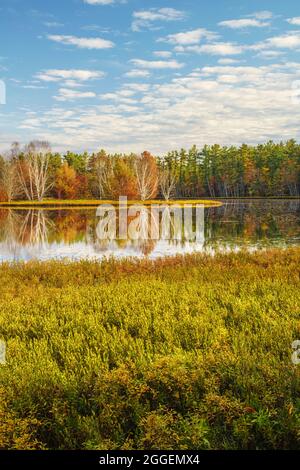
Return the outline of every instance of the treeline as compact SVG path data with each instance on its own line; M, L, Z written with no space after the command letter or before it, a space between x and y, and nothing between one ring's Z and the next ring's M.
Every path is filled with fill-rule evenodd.
M40 201L46 197L64 199L88 199L95 198L116 199L121 195L134 199L148 200L160 197L167 199L182 197L186 198L209 197L280 196L300 196L300 145L294 140L279 143L269 142L255 146L251 146L244 144L240 147L204 146L201 150L194 146L189 150L172 151L161 157L156 157L145 151L141 155L131 154L108 154L103 150L93 154L68 152L63 155L52 152L48 142L34 141L22 148L17 142L13 144L10 151L0 157L0 201L8 201L24 199Z
M300 192L300 146L293 139L285 143L281 142L277 144L271 141L257 146L251 146L244 144L240 147L221 147L220 145L206 146L200 151L194 146L188 151L184 150L171 152L161 159L161 165L167 168L176 175L176 194L185 197L195 197L199 196L222 197L265 196L298 196Z

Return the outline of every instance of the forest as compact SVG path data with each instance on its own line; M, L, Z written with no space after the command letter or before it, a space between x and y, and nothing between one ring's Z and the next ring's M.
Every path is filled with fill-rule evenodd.
M254 146L244 144L239 147L214 145L199 149L194 145L188 150L183 149L171 151L165 155L155 157L145 150L142 154L110 154L103 150L90 154L86 152L82 153L67 152L63 154L52 152L49 143L41 141L34 141L23 147L17 143L13 143L10 150L0 156L0 201L5 202L16 200L42 201L46 198L63 199L117 199L119 195L126 196L130 199L151 200L159 197L166 200L174 198L221 197L241 197L300 196L300 145L294 139L286 142L275 143L271 141Z

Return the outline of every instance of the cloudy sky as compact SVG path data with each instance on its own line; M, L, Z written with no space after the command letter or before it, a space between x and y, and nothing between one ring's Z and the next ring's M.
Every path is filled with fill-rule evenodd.
M23 143L31 139L47 139L55 150L93 150L104 148L110 151L142 151L146 149L157 154L176 148L215 143L226 144L254 143L300 137L300 10L298 0L275 1L271 0L146 0L0 0L0 88L6 87L6 104L0 104L0 150L7 148L11 142L17 140Z

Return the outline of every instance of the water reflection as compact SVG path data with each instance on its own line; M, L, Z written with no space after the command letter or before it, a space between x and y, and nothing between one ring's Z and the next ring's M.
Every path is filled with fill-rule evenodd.
M127 226L133 223L138 236L128 238L120 236L122 229L119 222L120 213L114 223L112 213L107 212L103 218L96 214L96 209L66 209L52 210L34 209L28 210L0 209L0 261L63 258L79 259L84 258L100 258L113 255L117 257L134 256L154 258L197 251L213 252L217 250L228 251L242 248L257 249L272 246L282 247L300 244L300 200L286 201L226 201L222 207L205 208L204 232L196 223L193 217L192 225L194 238L184 228L176 226L176 219L171 209L164 211L154 218L147 208L135 214L127 214ZM155 224L159 225L158 236L154 237L152 231Z

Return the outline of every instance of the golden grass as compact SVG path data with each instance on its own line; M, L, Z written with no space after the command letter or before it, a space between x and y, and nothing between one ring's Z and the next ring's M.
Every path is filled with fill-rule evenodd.
M120 201L112 200L65 200L49 199L41 201L20 201L4 202L0 202L0 207L11 207L16 208L20 207L24 208L41 207L53 208L58 207L92 207L101 205L105 204L118 205ZM207 207L215 206L217 207L222 205L222 202L218 201L198 199L188 199L184 200L149 200L145 201L135 200L128 200L127 203L128 205L139 204L147 206L152 205L175 205L173 204L181 205L188 204L194 206L198 204L203 205Z
M300 449L300 366L291 364L292 342L300 337L300 248L292 248L284 251L276 250L261 252L210 256L193 255L149 261L145 260L107 260L101 263L84 261L74 263L53 261L6 264L0 265L0 338L7 344L7 364L0 366L0 449L27 448L76 449Z

